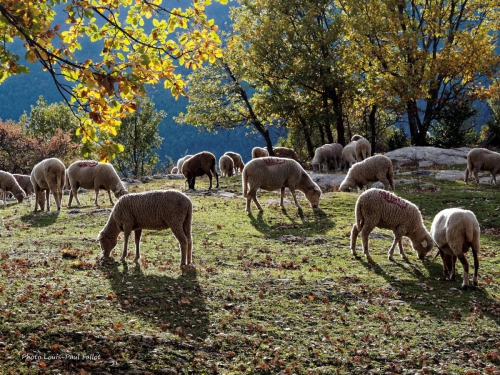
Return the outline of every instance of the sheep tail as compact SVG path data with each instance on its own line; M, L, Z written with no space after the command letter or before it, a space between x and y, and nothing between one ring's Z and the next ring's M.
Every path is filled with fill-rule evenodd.
M192 204L190 204L183 222L183 228L184 232L188 238L189 241L191 241L192 235L191 236L192 224Z
M466 184L468 181L469 176L469 172L473 173L472 172L473 168L473 164L471 160L471 158L467 158L467 166L465 172L465 176L464 180Z
M247 170L243 169L242 178L242 183L243 197L246 198L247 198L248 189L247 182Z

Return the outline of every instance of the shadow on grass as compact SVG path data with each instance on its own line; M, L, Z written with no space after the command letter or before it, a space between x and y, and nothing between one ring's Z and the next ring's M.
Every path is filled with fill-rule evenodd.
M57 209L49 212L33 212L29 214L21 216L21 221L25 223L31 224L32 227L37 228L47 227L50 226L56 222L60 213Z
M422 264L427 270L430 276L424 274L415 264L408 260L394 258L394 266L401 268L406 273L410 272L419 281L409 280L398 280L386 270L372 260L368 260L363 256L356 257L366 269L372 271L381 276L397 291L403 301L409 304L414 309L434 316L438 319L446 320L455 319L461 316L466 316L472 311L479 312L500 325L500 303L495 297L491 296L481 286L477 287L470 286L468 290L461 290L462 277L461 266L457 264L457 279L453 281L445 280L442 274L442 265L439 260L432 256L426 259ZM462 311L458 316L457 311Z
M158 324L158 329L170 331L176 335L183 336L198 340L203 340L208 337L209 316L202 290L198 281L196 271L192 270L186 272L181 276L174 278L160 274L144 274L140 266L129 269L125 264L122 272L118 267L119 263L116 262L109 266L108 278L111 286L125 313L136 315L140 319L150 320L152 324Z

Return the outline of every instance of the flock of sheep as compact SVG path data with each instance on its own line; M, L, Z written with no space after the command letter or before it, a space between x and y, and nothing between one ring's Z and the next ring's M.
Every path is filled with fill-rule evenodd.
M402 237L408 237L420 259L424 259L436 244L443 262L443 272L448 279L455 280L455 262L459 259L463 267L463 289L469 286L469 267L465 254L471 246L474 260L474 271L473 284L477 286L477 276L479 265L478 256L480 249L480 230L478 221L471 211L458 208L446 209L436 214L429 233L425 227L420 211L416 205L387 191L394 188L394 174L391 160L383 155L371 156L370 142L360 136L354 136L351 142L344 147L338 144L327 144L318 148L312 161L313 171L327 171L331 161L337 171L344 165L350 169L340 187L340 191L348 191L357 187L365 191L358 197L355 207L355 221L351 233L351 253L356 256L356 238L361 235L363 252L369 259L368 238L375 227L393 230L394 240L388 252L388 258L393 261L393 253L397 244L401 257L406 257L402 244ZM50 211L50 192L54 198L58 210L60 210L64 186L71 191L67 207L71 207L73 196L79 206L78 188L95 189L95 205L100 190L105 189L114 207L103 229L99 232L98 239L103 255L106 260L117 243L119 234L124 231L124 242L121 261L125 261L128 254L128 239L133 230L135 239L135 263L140 260L140 242L143 229L157 230L170 228L179 243L181 254L181 267L188 266L192 263L192 202L186 194L176 190L166 190L129 194L112 165L87 160L74 162L67 169L58 158L49 158L35 165L30 175L14 175L0 170L0 186L4 200L10 192L20 203L26 195L35 194L35 213L39 209ZM243 195L246 199L246 213L251 214L251 201L262 211L256 195L259 189L271 191L281 189L280 205L284 209L284 195L286 187L290 190L297 208L301 209L295 191L302 191L313 209L318 207L322 191L301 165L294 150L283 147L274 148L275 157L270 157L266 149L257 147L252 150L252 160L245 165L240 155L229 151L219 159L220 176L231 176L235 173L241 174ZM216 187L219 187L219 176L216 169L216 157L208 151L180 158L171 173L181 173L185 176L190 190L194 188L196 177L207 175L212 189L212 177L216 177ZM500 154L480 148L469 151L465 179L467 184L469 173L473 174L478 183L478 171L483 170L491 172L493 182L500 168ZM367 183L380 181L386 190L373 188L366 190ZM115 205L112 199L111 191L118 200Z

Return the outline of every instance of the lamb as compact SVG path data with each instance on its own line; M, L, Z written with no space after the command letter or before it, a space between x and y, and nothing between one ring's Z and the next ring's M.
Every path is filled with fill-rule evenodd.
M68 207L71 207L73 195L78 205L81 205L78 196L78 190L80 187L86 189L94 189L95 195L94 205L98 207L98 197L100 188L107 191L111 205L115 204L114 203L111 196L111 190L117 199L128 193L112 165L107 163L101 163L91 160L80 160L73 163L69 166L66 172L66 187L70 189Z
M425 227L419 210L416 205L393 194L384 190L372 188L364 192L358 197L355 208L355 214L356 220L351 232L351 252L356 257L356 243L358 234L361 234L363 251L366 257L370 258L368 247L368 241L369 235L375 227L392 230L394 235L394 240L388 252L388 260L393 261L393 253L397 243L401 257L406 259L402 244L402 237L405 236L410 239L413 249L417 252L419 259L423 260L433 247L433 239Z
M342 164L343 164L347 167L348 165L349 169L353 164L355 164L357 160L356 157L356 141L353 142L351 142L344 147L342 151Z
M13 174L14 177L27 196L32 195L34 192L33 186L31 182L31 175Z
M65 175L66 169L62 161L56 158L48 158L35 165L31 173L31 180L35 194L35 207L34 212L37 212L38 205L43 212L46 200L47 204L47 211L50 211L50 193L52 193L54 197L58 211L60 211L64 185L65 183ZM45 190L45 197L42 195Z
M111 252L117 243L117 238L120 232L124 231L124 244L121 259L124 263L128 253L128 239L133 230L135 235L135 255L134 262L138 263L140 257L140 242L143 229L152 230L171 229L179 243L181 254L181 267L192 263L192 201L184 194L175 190L167 190L165 191L150 191L142 193L132 193L121 197L116 203L104 227L97 236L104 259L109 258Z
M264 157L268 157L269 155L269 153L267 149L260 147L254 147L252 150L252 159Z
M500 171L500 154L489 150L484 148L475 148L470 150L467 156L467 167L465 171L465 177L464 179L466 184L468 183L469 173L474 175L477 184L479 183L478 172L481 171L490 171L492 176L492 181L496 184L496 176Z
M182 174L186 177L188 184L190 190L194 190L195 182L195 178L199 176L203 176L205 174L208 176L210 181L209 190L212 189L212 175L216 176L216 189L219 185L218 175L216 169L216 158L212 153L204 151L196 154L191 157L182 164Z
M296 197L295 190L299 190L303 192L310 203L312 208L318 208L321 190L318 186L310 177L298 162L292 159L272 157L254 159L247 163L242 174L242 180L243 196L247 199L246 204L246 212L251 215L251 201L254 201L259 211L263 211L257 199L256 194L259 188L270 191L281 189L281 195L280 205L283 210L285 205L283 202L285 190L288 187L294 199L295 204L297 208L301 208Z
M436 215L431 226L431 235L438 246L441 257L443 261L443 272L445 277L455 281L455 265L457 257L463 265L463 278L462 289L467 289L469 285L469 265L465 254L471 246L474 262L474 272L473 285L477 286L479 262L478 255L480 251L480 228L476 217L472 211L457 208L449 208L441 211Z
M297 154L296 151L291 148L285 147L276 147L272 149L276 157L287 158L293 159L294 160L298 162L300 162Z
M18 203L22 203L25 196L25 192L24 191L16 180L16 179L11 173L4 171L0 171L0 189L3 194L3 202L6 207L6 199L8 195L8 192L12 193L14 197L18 200Z
M224 155L220 157L219 162L219 168L221 172L221 177L225 176L230 177L233 175L234 163L232 158L228 155Z
M177 166L177 173L181 173L182 175L182 167L184 162L193 156L194 155L186 155L183 157L178 159L176 166Z
M353 165L349 170L344 180L341 184L339 189L344 192L353 189L357 186L358 188L363 189L370 182L379 181L383 183L385 189L389 189L389 187L394 191L394 175L392 161L387 157L383 155L375 155Z
M369 141L364 138L361 138L356 141L356 159L358 162L364 160L369 157L371 156L371 146Z
M233 152L228 151L223 155L227 155L231 157L233 161L235 173L238 174L238 173L241 174L243 169L245 165L240 154Z

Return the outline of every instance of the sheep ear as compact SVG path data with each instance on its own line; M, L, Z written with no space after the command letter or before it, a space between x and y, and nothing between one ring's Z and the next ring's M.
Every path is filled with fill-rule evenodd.
M426 239L424 239L421 243L421 244L423 247L427 247L428 245L428 243Z

